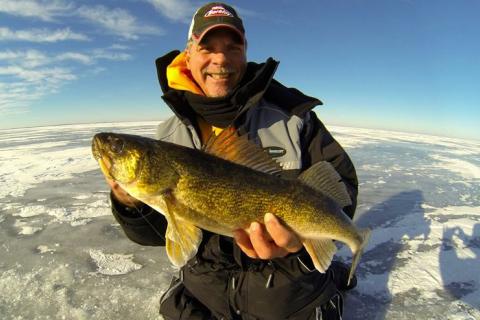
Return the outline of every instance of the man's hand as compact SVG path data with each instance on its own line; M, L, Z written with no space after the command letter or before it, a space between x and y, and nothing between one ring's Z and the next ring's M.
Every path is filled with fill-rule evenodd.
M281 257L284 257L290 253L298 252L302 248L302 244L294 232L279 221L276 216L268 212L264 217L264 224L253 222L250 226L248 232L242 229L234 230L234 238L241 250L251 258L270 259Z
M110 179L106 178L106 180L110 187L116 200L123 204L124 205L130 207L138 207L143 203L133 197L124 190L119 184L114 181Z

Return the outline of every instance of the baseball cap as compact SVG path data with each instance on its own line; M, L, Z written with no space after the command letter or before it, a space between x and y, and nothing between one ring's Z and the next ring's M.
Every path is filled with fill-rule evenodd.
M218 27L224 27L232 29L240 36L243 41L245 41L244 36L245 32L242 21L235 10L229 5L219 2L212 2L200 7L193 16L188 35L188 40L192 39L199 43L204 35L211 30Z

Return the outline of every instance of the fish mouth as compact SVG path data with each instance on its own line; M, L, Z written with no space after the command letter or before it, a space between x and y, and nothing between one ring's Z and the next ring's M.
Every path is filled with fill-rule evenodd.
M145 155L143 155L138 159L129 159L133 157L128 157L129 152L125 151L125 142L121 135L105 132L94 134L92 141L92 154L94 158L98 163L102 172L107 179L114 180L118 182L122 181L125 184L135 182L143 168L145 161ZM130 174L123 172L123 163L129 160L140 162L137 166L135 163L135 172ZM117 156L123 159L116 159Z
M110 169L112 166L110 160L106 157L102 157L96 160L98 161L101 170L107 178L111 179L115 179L114 178L110 173Z
M98 133L97 135L95 135L92 141L92 154L95 160L97 160L97 161L102 158L102 154L101 149L102 151L101 144L101 139Z
M101 136L98 134L94 136L92 143L92 154L94 158L99 164L101 170L106 177L111 179L113 178L110 172L112 165L111 159L102 152L102 147Z

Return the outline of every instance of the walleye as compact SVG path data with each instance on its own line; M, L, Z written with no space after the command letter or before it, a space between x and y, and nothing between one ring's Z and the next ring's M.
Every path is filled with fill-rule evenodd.
M240 136L232 129L225 129L218 136L212 135L201 151L158 140L132 135L109 133L98 133L92 140L92 152L104 174L115 181L131 195L165 215L168 224L165 236L167 255L174 265L182 266L195 255L202 239L201 229L231 237L236 229L247 229L253 221L263 222L264 213L273 213L299 237L318 271L326 272L337 249L332 239L343 242L352 250L353 258L348 282L353 275L369 236L370 230L358 230L341 208L352 203L342 179L329 162L318 162L301 174L297 180L286 180L277 176L281 169L260 147L247 139L246 135Z

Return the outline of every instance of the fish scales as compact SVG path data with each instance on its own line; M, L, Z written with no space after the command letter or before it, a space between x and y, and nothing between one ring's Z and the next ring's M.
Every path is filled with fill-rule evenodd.
M353 274L369 235L369 230L358 230L342 210L342 206L349 205L350 197L334 168L328 163L317 163L303 173L298 180L288 180L235 163L201 151L169 143L137 136L106 133L100 133L93 138L92 151L106 177L118 182L131 195L158 210L166 216L168 223L166 234L168 256L174 264L181 266L196 254L202 235L198 227L230 237L235 229L247 229L253 221L263 222L263 215L268 212L276 215L299 236L317 269L322 272L326 271L336 250L331 240L338 240L348 244L354 255L349 280ZM252 143L230 135L219 140L227 146L213 144L206 149L219 156L224 149L241 163L252 163L253 167L264 168L266 172L276 172L273 166L259 154L242 158L242 152L263 151Z
M190 149L184 149L185 153L180 156L176 153L170 154L178 156L170 159L176 164L179 180L173 191L175 198L185 206L197 212L208 216L212 220L230 230L226 235L231 235L233 230L248 227L252 221L263 221L263 212L269 212L275 214L300 235L309 237L328 236L335 240L348 241L353 237L358 241L355 231L351 227L351 221L343 214L336 214L342 210L334 201L300 182L295 180L286 180L270 175L206 154L202 154L203 159L199 159L197 152L190 152ZM198 215L194 217L185 217L190 221L199 219ZM208 225L201 224L203 228L209 229Z

